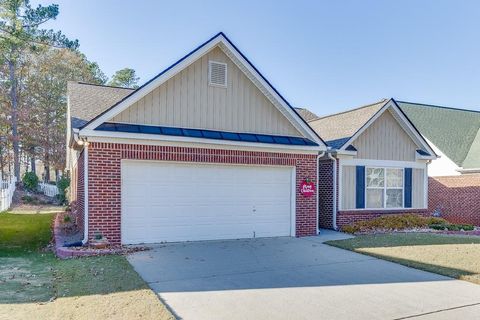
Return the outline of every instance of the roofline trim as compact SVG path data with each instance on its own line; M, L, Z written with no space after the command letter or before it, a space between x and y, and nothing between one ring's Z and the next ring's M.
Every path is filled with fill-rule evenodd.
M372 103L358 107L351 109L343 111L337 113L331 114L321 117L318 118L311 121L308 123L313 122L318 120L322 120L327 118L344 114L359 110L363 109L364 108L370 107L374 105L379 104L383 102L388 102L388 99L382 99L382 100Z
M82 132L81 137L85 137L91 141L95 141L98 139L108 139L106 138L114 139L143 140L161 142L175 142L194 143L214 145L225 146L238 146L262 148L273 149L277 149L311 151L319 152L320 151L324 151L321 146L294 145L272 144L268 143L250 142L226 140L221 140L201 138L177 136L161 135L155 135L143 133L131 133L86 129Z
M165 82L187 66L216 46L221 43L248 69L256 79L272 96L283 107L287 114L282 112L293 125L308 138L316 142L326 150L328 146L322 139L275 88L271 84L258 70L222 32L220 32L202 44L182 58L124 98L91 120L80 129L82 130L87 129L91 130L112 118L149 93L158 86Z
M338 149L344 151L348 145L352 144L358 137L362 133L382 114L390 107L399 115L401 119L406 125L408 130L413 134L417 141L417 143L429 151L436 159L437 155L425 139L419 132L400 108L395 101L392 97L391 99L387 100L383 106L353 135Z
M76 84L94 86L99 87L103 87L117 89L121 89L133 91L137 90L133 88L128 88L124 87L107 85L100 84L90 83L79 81L69 81L70 83L74 83Z
M437 108L455 111L471 112L476 113L480 113L480 110L465 109L452 107L443 106L431 104L420 103L405 101L400 100L396 100L396 102L401 103L410 104L420 106L424 106Z

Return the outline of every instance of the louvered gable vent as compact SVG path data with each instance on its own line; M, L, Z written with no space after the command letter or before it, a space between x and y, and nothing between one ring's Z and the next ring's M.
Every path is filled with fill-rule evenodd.
M211 61L209 61L209 83L210 85L226 87L227 85L227 64L219 62Z

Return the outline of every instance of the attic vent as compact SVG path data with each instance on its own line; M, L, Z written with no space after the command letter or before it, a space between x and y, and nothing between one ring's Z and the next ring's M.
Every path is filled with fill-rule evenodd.
M226 87L227 85L227 64L219 62L211 61L209 61L209 83L210 85Z

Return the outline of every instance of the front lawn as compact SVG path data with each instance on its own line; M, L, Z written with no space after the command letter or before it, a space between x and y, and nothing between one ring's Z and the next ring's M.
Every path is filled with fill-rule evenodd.
M447 276L480 284L480 237L457 236L422 233L395 233L393 234L369 235L358 236L355 238L345 240L329 241L326 244L402 264L411 267L444 275Z
M41 250L50 242L53 215L28 215L0 214L0 314L10 319L174 319L170 313L134 270L123 256L114 255L65 260L58 260L52 253Z

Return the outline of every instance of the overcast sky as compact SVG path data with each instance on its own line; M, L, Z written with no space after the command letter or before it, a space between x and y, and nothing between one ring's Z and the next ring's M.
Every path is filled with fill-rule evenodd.
M141 78L142 84L219 31L223 31L272 83L292 105L308 107L319 115L329 114L390 97L402 100L480 110L480 1L403 0L399 1L286 1L274 0L210 1L206 0L190 1L173 1L51 0L61 6L59 18L47 26L62 31L69 37L79 39L81 51L91 60L96 61L109 77L117 70L126 67L134 68ZM47 4L51 1L33 1Z

